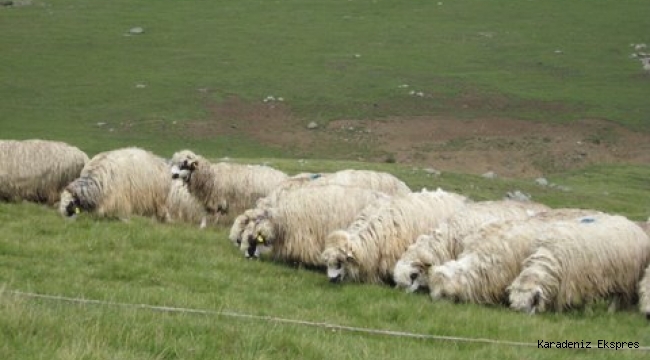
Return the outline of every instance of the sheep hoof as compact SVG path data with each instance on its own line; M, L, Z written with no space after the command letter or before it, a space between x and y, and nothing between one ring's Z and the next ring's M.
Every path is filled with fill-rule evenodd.
M646 313L646 318L649 322L650 320L650 312Z

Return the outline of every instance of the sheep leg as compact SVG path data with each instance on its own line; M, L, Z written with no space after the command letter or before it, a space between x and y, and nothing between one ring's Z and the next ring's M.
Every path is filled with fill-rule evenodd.
M614 295L613 295L608 308L608 313L613 313L617 311L617 310L621 308L621 296L618 294Z

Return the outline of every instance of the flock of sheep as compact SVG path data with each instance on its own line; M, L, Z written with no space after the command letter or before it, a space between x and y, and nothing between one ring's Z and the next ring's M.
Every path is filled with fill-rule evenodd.
M553 209L539 203L508 200L474 201L460 194L442 190L413 192L403 181L388 173L365 170L347 170L331 173L303 173L291 176L270 167L210 161L188 150L178 151L169 161L141 148L123 148L98 154L91 159L79 149L61 142L41 140L0 140L0 201L28 200L56 206L64 217L73 217L82 212L100 216L126 219L132 215L154 217L162 222L190 222L202 226L230 226L229 240L248 258L261 257L313 267L326 273L331 282L362 282L394 285L409 292L427 290L433 300L444 299L482 304L504 304L515 310L531 313L587 307L599 300L609 301L611 311L637 305L650 321L650 251L649 224L594 210L569 208Z

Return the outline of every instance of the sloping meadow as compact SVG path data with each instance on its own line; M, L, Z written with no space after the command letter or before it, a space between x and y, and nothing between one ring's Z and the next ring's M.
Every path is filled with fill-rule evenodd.
M136 217L127 222L94 219L83 215L74 221L63 220L54 209L34 204L0 204L0 220L3 230L0 236L0 328L2 332L0 351L4 358L206 358L278 358L296 357L309 359L342 358L441 358L475 356L514 358L600 358L609 358L614 353L603 349L576 351L537 349L538 341L591 341L594 349L598 340L638 342L639 347L650 343L647 320L635 310L608 314L605 303L596 307L593 313L576 311L529 316L503 308L431 301L427 293L407 294L387 286L329 283L324 272L263 260L248 260L227 240L227 229L211 228L200 230L197 224L160 224L151 219ZM445 188L467 194L476 199L496 199L516 190L555 207L583 205L612 212L622 202L648 204L648 189L633 180L647 173L647 169L591 169L588 182L571 175L558 181L572 182L570 191L543 187L531 181L492 179L444 173L434 178L426 172L393 164L369 164L311 160L306 162L266 159L275 166L293 174L296 169L332 171L341 168L373 168L397 174L416 190L420 186ZM599 171L616 172L627 185L608 188L609 196L603 196L601 189L591 187ZM435 336L494 340L498 343L440 339ZM633 358L647 354L636 351L618 351L617 356ZM498 344L499 340L521 344ZM390 335L376 330L396 332Z
M647 132L649 78L636 57L647 41L648 1L505 1L425 1L341 0L316 2L305 0L255 1L251 0L185 1L16 0L0 7L0 46L3 55L0 73L0 138L38 137L66 141L91 154L124 146L140 146L166 157L185 147L214 159L227 155L248 163L266 163L292 174L305 171L320 172L349 168L385 170L403 179L414 190L440 187L480 200L497 199L517 191L547 205L599 209L645 221L650 213L650 171L647 166L597 166L550 176L545 186L530 180L492 179L410 166L312 159L292 160L292 146L272 147L220 131L239 126L240 113L231 109L211 113L212 106L235 96L244 104L276 105L291 114L290 119L327 121L410 115L447 115L465 119L492 116L559 122L583 118L606 119ZM215 359L316 359L501 358L505 359L610 358L647 358L647 352L631 351L537 349L538 341L571 342L633 342L650 347L649 323L636 311L608 314L604 303L589 314L579 311L530 317L504 308L432 302L426 294L406 294L386 286L352 285L332 286L323 272L264 261L248 261L227 241L227 228L198 229L198 224L161 224L135 217L128 222L100 220L85 216L67 222L54 210L35 204L0 204L0 359ZM517 343L467 342L458 338L499 340ZM390 330L401 334L362 331L358 328ZM322 159L332 158L331 154L323 147Z

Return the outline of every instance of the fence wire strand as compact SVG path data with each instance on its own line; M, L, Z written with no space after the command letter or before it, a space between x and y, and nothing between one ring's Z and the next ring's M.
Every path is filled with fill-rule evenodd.
M475 338L441 335L421 334L409 332L356 327L320 322L315 322L304 320L290 319L271 316L254 315L225 310L220 311L216 310L198 309L144 304L126 303L91 299L32 293L14 290L6 290L6 293L20 297L78 304L138 309L171 313L193 314L236 318L254 320L284 324L321 328L335 331L339 331L396 337L464 343L474 343L518 347L539 347L538 343L522 342L483 338ZM617 350L640 351L650 351L650 346L640 346L636 348L625 348ZM600 350L616 350L606 348Z

